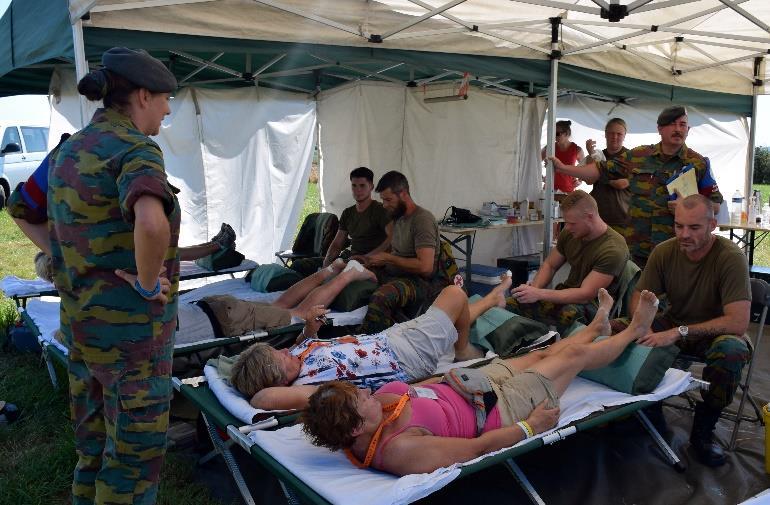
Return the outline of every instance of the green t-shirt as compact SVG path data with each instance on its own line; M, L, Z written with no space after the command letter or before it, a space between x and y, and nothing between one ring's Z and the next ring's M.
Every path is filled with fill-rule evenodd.
M708 254L698 262L691 261L679 248L678 239L672 238L656 246L652 253L636 287L638 291L646 289L659 296L666 294L668 301L667 316L676 324L694 324L712 319L723 315L723 305L742 300L751 300L751 292L748 263L740 248L726 238L716 236L716 240Z
M418 206L414 213L408 216L403 216L395 221L391 245L391 253L399 257L416 258L416 249L434 247L436 262L439 254L439 236L438 227L435 218L431 212ZM398 273L389 268L389 273Z
M341 214L339 230L347 232L351 240L351 254L356 255L368 253L384 242L387 236L386 228L390 220L381 203L373 200L363 212L358 212L355 205L347 208Z
M616 297L618 285L618 278L622 273L629 257L629 251L624 238L619 233L608 227L605 233L589 242L574 238L572 234L565 229L560 233L557 243L557 251L565 257L571 268L568 278L562 285L566 288L576 288L580 286L585 278L593 271L613 276L613 281L607 289L611 296Z

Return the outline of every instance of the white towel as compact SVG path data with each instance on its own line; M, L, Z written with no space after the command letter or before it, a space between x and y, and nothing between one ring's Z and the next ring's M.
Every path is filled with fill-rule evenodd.
M35 295L42 292L56 290L53 284L41 278L31 279L24 279L11 275L4 277L0 282L0 289L4 292L7 297L20 296Z

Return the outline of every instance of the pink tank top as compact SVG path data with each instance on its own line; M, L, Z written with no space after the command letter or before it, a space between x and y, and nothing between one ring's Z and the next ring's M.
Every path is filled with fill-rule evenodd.
M560 172L554 171L554 190L560 190L566 193L572 193L578 185L578 182L576 178ZM566 165L572 166L576 165L578 154L578 145L571 141L569 147L565 150L559 150L558 144L555 147L555 156Z
M411 416L408 423L401 429L382 440L378 445L373 462L376 466L380 466L382 449L395 437L405 430L412 427L418 427L426 429L436 436L459 438L475 438L476 424L475 412L468 402L460 396L449 386L445 384L434 384L419 386L411 386L402 382L391 382L381 387L375 394L388 393L400 395L410 391ZM487 417L483 432L501 428L501 420L498 407L494 406ZM426 396L435 396L435 399Z

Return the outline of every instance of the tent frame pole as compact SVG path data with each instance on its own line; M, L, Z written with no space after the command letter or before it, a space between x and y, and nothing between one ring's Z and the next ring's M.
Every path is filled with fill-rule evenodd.
M72 23L73 47L75 59L76 83L88 74L89 70L88 63L85 54L84 39L83 35L82 22L82 18L78 18ZM80 127L84 128L89 119L87 116L87 104L86 99L83 95L79 95L80 115Z
M547 156L555 156L555 136L556 106L558 86L558 64L562 54L559 48L559 32L562 19L558 17L550 18L551 26L551 61L550 84L548 98L547 133ZM553 163L549 160L546 164L545 197L543 212L544 219L542 251L543 260L548 257L551 248L552 236L553 183L554 175Z
M747 154L747 164L746 179L744 182L744 190L743 194L748 196L753 183L754 170L755 166L755 153L756 131L758 101L758 97L764 84L761 78L764 72L764 57L757 57L754 61L754 78L752 109L752 115L750 123L749 144L749 148Z

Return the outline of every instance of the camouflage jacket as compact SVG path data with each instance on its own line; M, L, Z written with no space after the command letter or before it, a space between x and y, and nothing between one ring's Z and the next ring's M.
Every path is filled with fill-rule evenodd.
M61 297L61 326L67 343L91 363L109 367L144 360L172 345L178 296L179 264L177 249L180 221L180 209L173 189L168 182L159 145L137 130L129 118L112 109L99 109L89 124L63 144L49 171L48 214L55 284ZM163 262L172 285L167 306L145 300L127 283L114 274L116 268L136 273L133 227L135 202L143 195L152 195L161 200L170 224L171 240Z
M613 160L596 163L600 172L600 182L628 177L631 196L629 206L629 222L625 227L624 234L634 261L643 267L653 248L658 244L674 236L673 225L673 215L668 207L669 194L665 184L679 169L691 164L695 171L699 192L717 203L722 203L722 196L712 175L708 159L684 145L676 154L669 156L663 154L660 143L653 145L640 146L626 152Z

